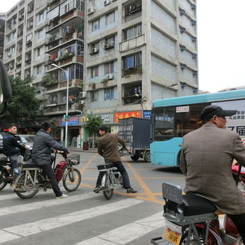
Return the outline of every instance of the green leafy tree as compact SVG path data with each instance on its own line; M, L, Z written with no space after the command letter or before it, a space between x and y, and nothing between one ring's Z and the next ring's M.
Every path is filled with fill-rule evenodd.
M9 122L12 122L17 123L24 120L35 120L40 104L40 100L35 97L35 89L32 85L31 87L30 84L33 78L28 77L23 80L19 78L14 78L10 77L10 79L12 90L12 98L9 104L8 103L8 108L6 113L3 119Z
M95 135L96 135L98 131L98 127L103 123L103 121L101 117L102 116L98 116L91 114L87 114L86 116L87 120L86 122L83 126L87 131L88 129L89 135L93 135L93 144L92 142L93 146L92 146L94 149L94 141Z

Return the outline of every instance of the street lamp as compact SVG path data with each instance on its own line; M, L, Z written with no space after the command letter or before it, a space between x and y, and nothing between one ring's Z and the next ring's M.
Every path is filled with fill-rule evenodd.
M66 114L64 120L65 118L65 147L68 147L68 107L69 99L68 101L69 93L69 67L65 70L57 65L53 63L51 65L63 71L64 73L65 71L67 81L67 85L66 98Z
M163 94L166 89L170 87L176 86L178 84L176 83L172 83L172 84L165 86L162 92L162 100L163 98Z

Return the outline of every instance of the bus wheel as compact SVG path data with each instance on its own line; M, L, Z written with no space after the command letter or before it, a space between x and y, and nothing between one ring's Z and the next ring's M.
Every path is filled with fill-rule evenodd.
M140 158L138 156L134 155L135 156L131 156L131 159L134 161L136 161Z
M146 162L150 162L151 161L150 156L150 151L146 151L144 158L144 159Z

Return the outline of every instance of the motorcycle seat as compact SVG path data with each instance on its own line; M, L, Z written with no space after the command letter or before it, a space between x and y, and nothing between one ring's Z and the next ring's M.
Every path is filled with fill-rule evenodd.
M23 162L22 164L22 168L38 168L40 167L36 164L32 162Z
M199 196L193 195L183 195L182 198L183 202L180 204L170 200L167 200L165 206L166 210L170 210L175 212L176 213L181 213L185 216L190 216L203 214L210 213L215 213L217 209L215 205L206 199Z
M98 170L107 169L109 169L115 167L114 163L105 163L107 164L99 165L97 166Z

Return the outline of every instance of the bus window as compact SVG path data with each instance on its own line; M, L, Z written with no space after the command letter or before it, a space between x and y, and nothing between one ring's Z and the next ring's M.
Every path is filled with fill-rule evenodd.
M182 137L186 134L200 127L202 125L197 123L199 122L199 117L203 108L207 105L203 104L195 104L189 106L189 111L187 112L176 113L176 127L177 137Z
M165 108L155 112L154 117L155 122L154 133L154 139L157 141L161 141L168 140L174 137L174 107L168 107L170 108Z

